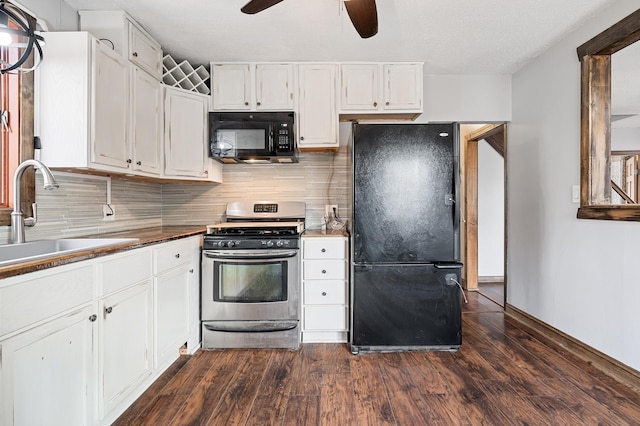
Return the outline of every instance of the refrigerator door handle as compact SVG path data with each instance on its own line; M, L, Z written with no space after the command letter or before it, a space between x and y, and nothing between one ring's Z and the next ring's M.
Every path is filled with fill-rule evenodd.
M437 269L461 269L463 266L463 264L459 262L456 262L452 263L435 263L434 266Z

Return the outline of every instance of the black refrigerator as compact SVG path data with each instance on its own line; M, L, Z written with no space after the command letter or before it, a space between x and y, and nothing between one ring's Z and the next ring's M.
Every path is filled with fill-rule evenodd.
M456 350L461 344L461 307L459 221L458 191L459 183L458 124L357 124L353 124L353 194L351 315L352 319L351 349L354 354L364 351L427 350Z

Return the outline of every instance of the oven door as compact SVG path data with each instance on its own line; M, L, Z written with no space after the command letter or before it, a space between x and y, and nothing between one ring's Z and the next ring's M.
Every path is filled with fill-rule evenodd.
M202 307L201 312L203 321L238 321L299 319L299 250L204 250L202 258Z

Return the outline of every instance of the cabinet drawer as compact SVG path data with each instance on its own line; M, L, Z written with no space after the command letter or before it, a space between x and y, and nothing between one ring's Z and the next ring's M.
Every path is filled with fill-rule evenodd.
M192 259L192 244L190 240L181 240L176 242L166 243L155 249L154 250L154 274L158 274L171 269L175 267L186 263L190 263Z
M303 238L303 243L304 259L342 259L346 258L346 239L334 237L330 237L328 238Z
M304 282L304 304L346 304L346 285L345 281L339 280L312 280Z
M147 280L151 277L151 257L150 250L146 249L132 251L103 262L100 265L100 273L102 285L102 290L101 295L105 295L142 281Z
M35 278L15 279L15 284L0 287L0 335L7 334L75 307L92 301L94 292L93 277L93 268L90 264L57 273L38 274Z
M347 307L342 305L338 305L334 306L306 306L304 309L304 330L347 330Z
M344 280L346 277L346 262L343 260L335 260L332 259L328 260L305 260L303 263L303 276L305 280L310 279L331 279Z

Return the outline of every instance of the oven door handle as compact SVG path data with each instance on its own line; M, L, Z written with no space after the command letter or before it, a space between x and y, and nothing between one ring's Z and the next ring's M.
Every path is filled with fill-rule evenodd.
M232 251L214 250L203 250L203 255L208 258L219 259L277 259L294 257L298 254L298 250L236 250Z

